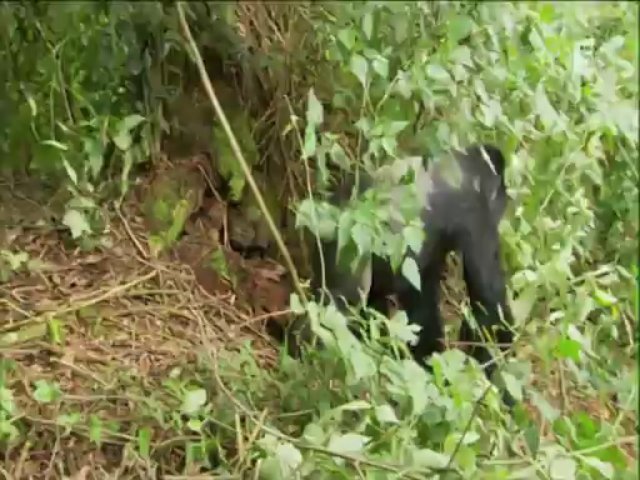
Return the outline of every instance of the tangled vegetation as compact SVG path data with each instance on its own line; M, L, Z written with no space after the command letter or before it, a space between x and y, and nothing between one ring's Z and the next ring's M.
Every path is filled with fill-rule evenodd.
M633 2L452 2L188 3L180 6L150 2L6 2L0 5L0 79L8 87L0 103L0 314L0 471L8 478L258 478L637 479L638 79L638 5ZM264 246L273 258L281 253L270 240L265 209L282 234L303 278L306 234L337 235L346 251L359 256L377 254L396 262L416 238L412 224L391 241L382 200L374 195L354 198L345 210L324 201L334 178L351 172L398 168L397 160L416 155L429 159L475 142L492 142L508 154L507 184L511 201L501 228L517 341L500 366L507 390L522 404L509 413L477 364L456 347L434 356L429 374L403 353L415 332L402 314L348 319L333 306L324 307L276 285L285 270L273 263L244 261L236 251ZM270 320L286 316L285 307L308 318L328 347L293 360L264 333ZM203 86L208 76L254 180L247 179L231 141ZM463 318L469 310L452 281L452 317ZM366 320L372 334L356 339L346 324ZM184 241L187 236L207 246L197 260ZM411 279L415 270L403 263L401 271ZM180 10L193 37L185 36ZM193 62L202 57L207 76ZM263 193L256 202L253 185Z

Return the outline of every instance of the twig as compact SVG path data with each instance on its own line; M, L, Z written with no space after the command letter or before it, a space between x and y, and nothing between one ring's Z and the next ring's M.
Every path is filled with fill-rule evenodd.
M569 400L566 389L566 383L564 371L564 365L561 359L557 363L558 366L560 391L562 400L562 410L564 414L570 410L570 405Z
M483 392L474 405L474 406L468 421L463 430L461 436L454 449L449 459L447 467L451 467L456 455L460 449L464 440L464 438L471 427L472 423L478 412L480 405L491 388L495 385L490 381ZM506 357L514 348L523 332L520 332L506 351L502 353L501 357ZM497 365L493 375L500 374L504 365L504 362ZM524 332L525 325L521 326ZM490 364L497 359L496 357L492 362L487 362Z
M628 444L637 442L638 440L637 436L633 435L622 437L604 443L572 452L570 454L577 455L584 455L591 454L597 451L624 444Z
M323 301L326 289L326 266L320 237L318 233L314 231L314 237L316 244L317 253L320 265L320 277L322 281L322 297L321 301ZM311 183L310 170L309 164L306 155L302 156L305 168L306 186L309 199L313 200L313 191ZM295 132L300 146L302 147L304 143L302 137L295 121L292 120L292 127ZM293 120L295 113L288 97L285 94L285 98L292 118ZM318 221L316 209L314 208L312 211L313 222L317 225Z
M285 260L295 288L303 304L307 303L305 294L302 288L294 263L269 211L239 145L216 95L207 72L203 59L193 38L187 21L185 17L182 2L177 2L176 6L180 23L186 40L192 52L194 60L199 71L202 82L211 103L224 129L239 164L262 212L279 249Z
M258 422L253 430L249 436L245 445L244 453L243 451L242 454L238 454L237 465L235 472L239 475L244 472L242 467L248 455L250 448L255 442L260 431L262 426L263 426L269 410L265 408L260 415L258 419Z
M83 368L78 365L59 359L53 359L54 362L66 367L76 372L81 375L91 379L95 381L105 388L109 386L108 382L105 381L98 376Z
M44 321L53 316L58 316L77 311L97 304L112 297L116 296L122 292L140 283L142 283L156 276L158 272L155 270L146 274L123 285L119 285L96 297L79 303L63 307L53 311L48 311L24 321L14 323L4 328L0 328L0 332L12 330L26 324Z
M117 214L122 222L125 230L127 234L140 254L145 260L149 260L149 255L144 249L132 231L128 222L120 211L120 207L116 206L115 210Z
M473 409L465 426L462 431L461 436L450 456L447 467L451 467L457 454L461 447L467 432L469 431L472 423L477 413L482 402L493 385L489 382L480 396L475 403Z
M215 187L210 177L203 166L199 162L197 166L198 167L214 196L219 203L224 206L223 225L223 244L225 248L229 248L229 239L228 216L228 208L227 203L223 200L221 196Z
M27 440L23 446L21 450L18 462L15 469L15 478L17 479L22 478L22 471L27 458L27 456L32 446L31 441Z

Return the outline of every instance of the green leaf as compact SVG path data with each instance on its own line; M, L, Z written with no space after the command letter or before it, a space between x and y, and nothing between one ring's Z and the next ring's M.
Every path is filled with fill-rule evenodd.
M89 428L88 426L89 434L89 440L94 443L98 445L102 442L102 434L104 429L104 425L102 420L96 415L90 415L89 420Z
M391 20L391 27L394 34L396 43L400 44L406 40L408 36L409 24L411 20L405 13L399 12L394 14Z
M61 398L62 396L62 392L59 386L56 382L49 382L45 380L36 380L34 383L36 388L33 393L33 397L37 402L42 403L51 403Z
M559 416L560 412L551 405L544 397L534 390L528 391L529 397L530 395L532 405L538 409L546 421L551 422L555 421Z
M342 256L343 249L348 243L351 237L351 229L353 224L351 212L350 210L344 210L341 214L338 221L337 244L337 251L336 262L339 263Z
M313 125L314 127L322 124L323 120L323 108L321 103L320 103L315 95L313 88L310 88L308 93L307 110L306 115L307 123Z
M363 87L365 89L367 85L368 69L368 63L365 58L358 54L353 54L350 61L350 69L353 74L357 77Z
M413 464L417 467L435 469L443 469L448 466L450 458L449 456L429 449L419 449L412 453Z
M615 471L613 466L609 463L601 460L595 457L581 457L581 460L586 464L598 471L602 476L608 479L613 479L615 475Z
M19 252L15 253L8 251L0 251L0 253L2 256L8 263L12 271L16 271L22 267L29 259L28 253L24 252Z
M295 471L295 470L299 468L303 461L303 457L299 450L289 443L282 443L277 446L275 450L275 455L279 461L282 473L287 477L291 478Z
M416 225L411 224L403 228L403 238L411 250L417 255L419 254L422 248L423 243L425 239L425 233L423 229Z
M330 329L335 333L344 330L349 330L346 328L347 324L347 320L343 314L333 305L331 305L324 310L322 318L322 324L326 327Z
M369 11L364 14L362 21L362 28L365 35L367 39L371 39L373 28L373 16L372 12Z
M566 338L561 338L556 347L556 352L560 358L567 358L571 359L575 361L579 361L580 357L580 353L582 349L580 343L574 340Z
M55 344L60 345L64 342L64 324L59 318L53 317L47 322L50 336L51 342Z
M344 454L357 454L362 452L365 446L369 442L369 438L355 433L346 433L348 434L341 435L333 434L328 445L328 450Z
M542 3L540 10L540 20L544 23L548 24L553 22L554 17L555 8L553 3Z
M576 463L572 458L568 457L556 457L550 461L549 470L551 480L574 480L576 477L576 471L577 467Z
M531 45L534 49L540 52L545 52L546 50L545 44L538 31L536 28L532 28L528 38Z
M408 99L411 97L412 91L411 77L408 73L400 70L397 74L397 81L395 87L395 89L403 98Z
M385 405L376 406L374 411L377 421L383 424L398 424L399 422L393 409L389 404L383 404Z
M590 338L586 337L576 326L575 324L569 324L567 327L567 334L570 339L575 341L579 343L582 349L591 355L595 355L591 348Z
M441 66L437 64L429 64L426 70L429 77L437 81L448 84L452 82L452 79L446 69Z
M532 458L536 458L539 449L540 443L540 434L539 427L535 425L531 425L523 432L525 440L529 449L531 453Z
M193 390L189 390L185 393L182 401L181 410L184 413L188 415L195 413L206 404L206 391L203 389L195 389Z
M593 294L593 297L596 301L601 307L607 308L611 307L617 303L618 303L618 299L614 296L598 288L596 288Z
M462 351L455 349L451 349L443 352L437 357L440 365L443 376L450 381L455 382L456 378L465 367L466 361L466 356ZM471 434L473 432L468 432L467 435ZM468 436L465 436L465 440L467 440Z
M113 138L113 140L117 147L122 151L130 150L129 149L132 143L131 131L146 119L138 114L134 114L129 116L128 116L121 120L116 128L116 133Z
M351 51L355 45L356 39L356 32L352 29L346 28L348 29L343 29L339 31L337 36L339 41L349 50Z
M62 158L62 162L65 169L68 175L72 182L76 185L78 184L78 178L77 174L75 170L69 163L66 159L67 158Z
M56 424L68 428L70 428L84 421L81 413L77 412L71 412L73 413L61 414L56 417Z
M304 158L309 158L313 156L316 152L317 148L317 141L315 129L311 123L308 123L305 129L305 133L303 149L303 154Z
M452 52L450 56L451 60L455 63L466 66L471 67L473 66L473 63L471 55L471 50L466 46L457 46Z
M397 148L397 142L395 137L391 136L386 136L382 138L382 145L387 154L391 155L389 156L394 156L396 152Z
M523 387L522 383L514 376L507 372L503 372L502 377L506 388L516 401L521 401L523 397L522 396Z
M521 292L517 299L512 302L512 312L515 325L524 325L528 319L533 306L537 299L537 285L531 285Z
M313 445L319 446L323 444L325 436L324 432L321 426L315 423L310 423L305 426L303 433L303 438L308 442Z
M542 83L539 83L536 89L534 100L534 110L539 117L546 130L551 130L555 125L558 120L558 114L549 101Z
M91 234L91 228L87 220L86 216L82 213L76 210L67 210L63 218L62 223L70 229L73 240L81 237L85 233Z
M150 450L151 436L151 431L149 427L144 427L139 429L138 430L137 440L138 446L138 451L142 458L149 459Z
M421 283L419 270L416 261L410 257L406 257L402 264L401 271L402 275L418 290L421 290Z
M625 40L623 36L617 35L608 40L600 47L599 51L605 54L610 58L614 58L617 54L618 50L624 46Z
M12 415L16 412L16 406L13 394L11 390L5 387L0 383L0 412L5 412Z
M466 446L462 446L456 455L455 459L458 466L465 470L473 470L476 466L476 454L474 450L470 447Z
M290 295L290 308L294 314L299 315L303 314L305 311L305 309L298 295L294 292L293 291Z
M224 252L221 248L217 248L211 253L210 262L211 267L223 278L229 281L233 280L232 279L228 263Z
M371 252L372 242L372 233L370 229L366 226L362 224L355 224L351 229L351 237L354 241L358 249L359 255L364 255Z
M385 124L384 133L387 136L395 136L403 130L409 125L409 121L393 121L386 125Z
M381 78L387 79L389 74L389 63L387 59L378 55L377 57L373 59L372 64L373 69Z
M484 125L490 128L493 128L502 115L502 109L500 104L497 100L493 99L489 99L487 103L483 103L479 106L482 113L482 121Z
M451 43L456 44L461 40L469 36L473 29L474 23L470 17L466 15L458 15L448 22L447 34Z
M365 378L369 378L376 374L376 365L371 357L360 349L351 349L349 351L349 361L353 369L354 376L356 381L359 381ZM350 339L355 340L352 333L346 329Z
M581 45L577 44L574 48L572 53L571 64L571 73L575 78L579 78L585 75L589 72L589 62L587 58L583 55Z
M132 143L132 139L129 131L125 130L119 130L113 138L115 144L121 151L125 151L129 149Z
M365 136L369 135L372 128L372 127L371 123L369 119L365 117L361 117L355 124L355 125Z
M36 102L31 94L25 92L25 96L27 100L28 104L30 108L32 117L36 117L38 112L37 106Z
M332 144L329 153L332 162L341 168L345 170L349 170L350 166L350 161L341 145L337 141Z
M44 146L45 145L51 146L59 150L63 151L67 151L69 150L68 146L61 143L55 140L49 139L50 140L45 140L41 142Z
M101 142L94 138L89 137L84 139L84 153L86 154L89 168L92 176L95 180L98 177L103 166L103 150Z
M335 410L346 411L357 411L368 410L371 408L371 404L369 402L362 400L354 400L340 406Z
M199 419L195 418L190 418L187 423L187 428L194 432L198 433L202 432L203 425L203 421Z
M138 114L133 114L126 117L120 122L118 130L123 130L130 131L136 127L146 119Z
M334 238L338 212L337 208L325 202L316 202L309 198L306 198L298 204L296 219L296 228L305 227L309 228L312 233L319 235L321 239L330 240Z
M417 335L421 327L416 324L410 324L406 312L401 310L395 312L393 316L389 321L388 325L390 337L395 338L410 344L415 344L418 338Z

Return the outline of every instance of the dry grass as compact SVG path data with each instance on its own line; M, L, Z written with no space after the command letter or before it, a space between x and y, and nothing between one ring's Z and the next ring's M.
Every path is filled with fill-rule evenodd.
M25 442L7 447L0 471L8 478L61 478L67 474L78 478L107 478L99 472L120 473L116 477L148 478L149 472L141 474L149 465L124 447L136 442L136 425L144 425L162 405L177 407L179 401L162 388L163 381L182 371L196 372L213 350L233 350L249 339L258 362L265 365L273 364L276 353L260 321L252 321L251 308L238 304L233 294L211 295L198 285L191 270L175 261L145 259L141 253L143 230L142 222L114 222L110 237L114 245L88 253L65 250L58 231L13 230L8 247L13 251L25 251L41 265L17 274L0 288L0 331L1 385L11 391ZM34 398L37 381L57 382L64 394L59 401L43 404ZM157 453L174 442L169 433L155 430L151 449ZM80 414L84 419L65 431L55 421L62 414ZM98 417L105 428L99 433L103 443L98 447L88 440L98 434L87 422L92 415ZM119 431L107 432L109 422L118 423Z

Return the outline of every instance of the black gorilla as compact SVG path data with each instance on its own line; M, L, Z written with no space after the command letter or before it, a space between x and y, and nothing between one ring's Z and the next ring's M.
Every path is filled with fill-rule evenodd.
M368 305L384 312L387 296L394 294L399 302L399 307L406 311L410 322L421 326L419 340L412 350L417 361L421 362L433 352L442 350L443 329L438 308L440 278L446 255L450 250L462 253L465 281L478 327L501 345L511 345L512 335L510 330L511 314L506 301L505 279L500 262L498 225L505 210L507 198L504 180L505 161L500 149L490 145L476 145L450 158L456 170L450 175L451 169L441 162L416 172L415 180L422 207L422 218L426 231L426 239L418 255L411 254L417 262L421 279L421 291L417 290L402 274L393 272L388 261L374 256L370 270L352 271L336 264L336 241L322 242L326 289L339 305L341 298L354 305L360 300L359 287L364 284L368 292ZM482 346L475 346L471 353L482 365L490 362L485 371L490 378L495 368L489 350ZM316 291L323 287L320 272L320 257L316 249L314 254L312 288ZM464 321L460 339L465 342L482 343L476 332ZM335 192L334 199L338 205L347 200L349 192L344 186ZM375 181L370 178L358 190L364 190ZM504 397L507 403L512 404L513 399Z

